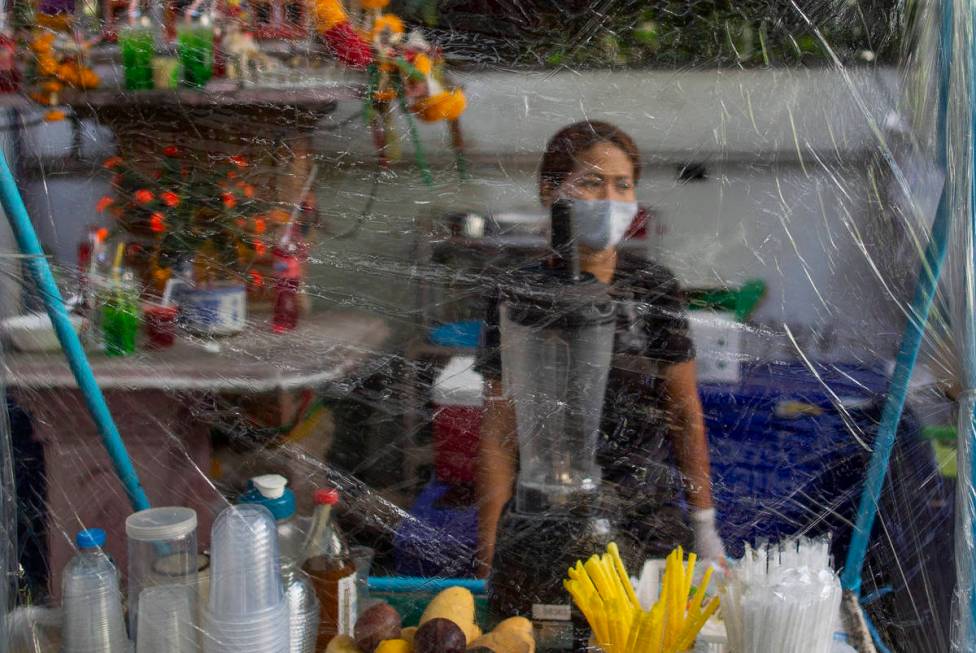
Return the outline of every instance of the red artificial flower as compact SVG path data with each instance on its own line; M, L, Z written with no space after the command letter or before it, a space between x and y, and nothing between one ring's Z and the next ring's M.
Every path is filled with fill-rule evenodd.
M373 60L373 51L370 44L347 21L338 24L325 32L324 36L328 45L335 57L345 64L354 68L366 68Z
M235 208L237 201L233 194L226 192L223 193L221 198L224 205L229 209Z
M248 163L245 157L241 155L237 155L229 157L229 160L231 163L239 168L244 168L248 166Z
M163 154L168 157L176 157L180 155L180 149L174 145L168 145L163 150Z
M107 169L111 170L117 167L123 163L123 159L117 156L113 156L108 159L103 163L103 167Z
M95 234L96 241L100 243L104 242L108 237L109 233L108 229L103 227L97 230Z
M231 180L235 179L237 178L237 174L233 171L229 171L227 174L227 178Z
M255 218L254 225L254 232L257 234L264 234L266 231L266 222L264 218Z
M253 186L245 183L242 187L242 191L245 197L249 199L254 198L255 190Z
M135 201L141 204L145 205L150 203L154 200L154 196L152 192L148 190L144 189L140 189L134 192L134 197Z
M164 232L166 228L165 223L165 218L160 212L156 212L152 214L150 221L150 229L155 233L160 233Z
M266 245L262 241L255 240L253 243L254 251L257 256L262 256L266 253L267 249Z
M160 198L166 206L173 208L178 207L181 201L179 196L174 193L169 191L166 191L160 194Z
M253 285L257 287L263 286L264 281L263 276L260 272L256 270L249 271L250 280Z
M114 199L109 196L104 196L99 199L96 205L96 209L98 213L102 213L109 207L114 203Z

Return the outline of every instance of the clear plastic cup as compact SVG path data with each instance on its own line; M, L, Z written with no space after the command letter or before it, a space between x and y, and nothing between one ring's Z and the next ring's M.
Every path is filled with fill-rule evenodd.
M275 520L268 509L259 505L246 504L230 506L220 513L212 528L210 593L208 607L209 616L220 622L250 622L285 605Z
M194 510L184 507L161 507L141 511L130 515L126 520L126 532L128 540L128 567L129 629L132 636L138 640L139 604L143 590L155 585L177 585L188 587L196 587L197 556L197 516ZM196 612L195 599L191 607Z
M292 563L283 566L282 572L289 615L290 653L314 653L320 619L320 605L309 577Z
M278 608L264 613L246 624L237 619L229 621L218 619L207 611L204 616L202 638L205 653L240 653L244 651L251 653L287 653L289 649L289 625L287 604L283 601Z
M139 630L136 653L198 653L194 589L188 586L168 585L143 589L139 597Z

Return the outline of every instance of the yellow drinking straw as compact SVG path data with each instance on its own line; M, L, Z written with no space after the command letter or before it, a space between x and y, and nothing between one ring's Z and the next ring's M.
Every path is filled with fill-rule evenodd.
M715 597L706 601L706 592L712 576L712 568L706 569L701 582L691 597L692 587L697 558L692 552L685 563L683 548L678 547L667 558L659 599L650 610L642 610L616 544L611 542L604 555L593 555L584 563L580 561L568 571L564 586L589 624L596 644L606 653L682 653L692 647L700 630L719 607L719 599Z

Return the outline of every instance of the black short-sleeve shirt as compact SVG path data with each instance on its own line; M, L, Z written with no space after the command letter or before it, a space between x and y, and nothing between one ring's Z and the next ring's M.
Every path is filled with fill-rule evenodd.
M612 363L604 403L599 456L605 483L616 485L626 495L641 495L643 500L652 500L651 494L673 495L680 482L671 463L668 413L662 374L667 366L694 358L694 349L689 333L685 300L675 276L664 266L622 253L609 289L616 301L617 321ZM500 282L491 292L475 367L487 378L501 379L499 303ZM668 497L660 496L659 501L667 501Z

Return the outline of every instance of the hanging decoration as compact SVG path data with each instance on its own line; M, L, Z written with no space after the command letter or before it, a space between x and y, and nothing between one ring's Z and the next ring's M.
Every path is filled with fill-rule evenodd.
M30 50L32 54L30 78L32 82L31 99L41 105L49 108L44 117L46 121L53 122L65 119L65 113L56 107L60 104L60 93L65 87L85 90L97 88L101 82L99 76L85 64L87 44L79 44L72 41L70 45L52 31L44 30L35 30L30 43Z
M403 21L396 15L385 11L390 0L361 0L361 19L354 22L341 0L315 0L315 15L318 31L337 60L350 67L367 71L368 82L365 100L365 117L371 128L381 167L386 167L399 156L398 140L393 113L394 107L401 109L414 149L416 162L426 183L432 185L432 178L416 125L416 117L425 122L444 122L448 124L461 178L466 176L459 120L466 108L467 100L462 90L446 81L443 52L427 41L418 30L407 34Z

